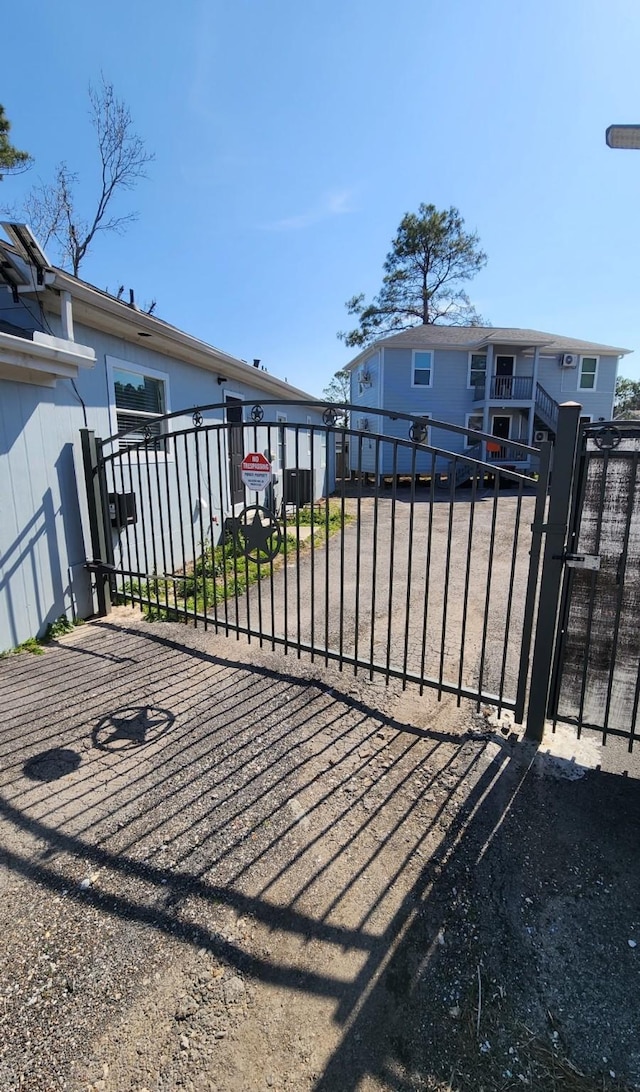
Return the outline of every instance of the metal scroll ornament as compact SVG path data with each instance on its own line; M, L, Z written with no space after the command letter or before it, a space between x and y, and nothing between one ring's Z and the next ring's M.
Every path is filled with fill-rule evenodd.
M192 416L193 425L197 428L201 427L204 419L201 412L199 410L195 410Z
M426 440L427 434L427 426L421 422L415 422L410 426L409 433L409 437L412 442L420 444Z
M234 520L233 532L238 550L248 559L259 565L267 563L275 559L281 549L283 537L280 525L271 511L259 505L252 505L244 508Z
M610 450L618 447L621 441L621 435L618 429L614 426L606 426L598 430L593 438L597 447L602 450Z

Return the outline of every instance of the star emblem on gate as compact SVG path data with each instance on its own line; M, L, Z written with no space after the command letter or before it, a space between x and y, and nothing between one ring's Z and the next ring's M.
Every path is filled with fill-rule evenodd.
M244 556L258 564L268 563L276 557L280 550L282 542L282 530L275 516L267 509L258 505L253 505L245 508L234 521L234 530L237 544Z

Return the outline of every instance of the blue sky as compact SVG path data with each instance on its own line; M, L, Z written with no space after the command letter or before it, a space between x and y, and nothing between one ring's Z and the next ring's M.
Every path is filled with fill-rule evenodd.
M477 230L490 261L469 289L477 308L493 325L531 327L635 349L622 373L640 379L640 153L606 149L603 131L612 122L640 122L640 6L636 0L383 0L182 0L112 0L107 6L64 0L54 5L42 1L12 9L11 33L4 45L0 97L13 124L13 141L37 157L32 175L47 178L60 159L79 172L88 194L96 165L85 89L103 71L132 110L137 129L156 156L146 180L118 206L141 214L125 236L103 236L82 266L83 277L102 288L133 287L140 303L157 298L157 315L243 359L261 358L268 370L317 395L350 355L335 334L351 324L343 305L352 294L377 292L385 256L402 215L424 202L459 207L468 228ZM31 181L28 175L0 183L0 203L15 202Z

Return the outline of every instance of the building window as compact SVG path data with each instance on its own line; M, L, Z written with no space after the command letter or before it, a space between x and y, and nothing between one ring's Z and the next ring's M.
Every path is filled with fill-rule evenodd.
M119 441L120 447L131 447L143 441L150 431L153 442L149 445L157 450L162 446L159 439L164 432L162 417L169 411L168 398L168 376L164 373L143 369L128 363L107 359L111 378L112 421L118 433L126 433Z
M433 376L432 353L423 351L413 351L412 374L412 386L417 387L431 387Z
M486 381L487 358L486 353L469 353L469 374L468 387L472 388L485 385Z
M598 358L583 356L580 361L579 389L586 390L592 390L596 388Z
M483 413L468 413L466 416L466 428L471 432L477 431L481 432L483 429ZM466 439L468 446L474 442L472 436L467 436Z

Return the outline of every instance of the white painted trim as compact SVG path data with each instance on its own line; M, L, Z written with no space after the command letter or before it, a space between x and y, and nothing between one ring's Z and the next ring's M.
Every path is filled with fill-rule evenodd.
M470 429L469 424L470 418L475 417L480 419L481 423L479 431L483 431L483 427L484 415L482 410L477 410L475 411L469 411L465 413L465 428L472 432L477 430Z
M96 361L95 351L90 347L35 331L32 340L0 331L0 367L2 371L2 377L19 382L23 381L42 386L54 386L57 378L77 378L79 368L84 367L94 368Z
M379 389L378 394L378 408L382 409L384 406L384 355L385 351L384 347L381 346L380 353Z
M578 391L595 392L598 388L599 361L600 359L599 355L592 353L580 354L578 369L578 384L577 389ZM581 383L583 362L585 359L590 360L595 360L596 364L593 387L582 387Z
M118 431L117 416L117 409L115 401L115 389L114 370L119 369L129 371L135 374L149 377L164 382L165 405L163 414L157 415L161 417L171 413L170 392L170 377L168 373L134 363L127 360L107 355L105 356L107 375L107 395L111 435L115 435ZM153 449L153 460L174 462L173 455ZM142 448L131 454L132 460L147 461ZM119 445L116 440L113 446L113 450L119 450Z
M236 400L241 403L242 419L244 424L244 405L245 397L241 393L231 390L227 389L225 385L224 396L223 400L226 406L227 398L232 398ZM225 416L226 414L226 408L225 409Z
M280 473L285 469L287 462L287 452L288 440L286 427L288 418L286 413L281 412L276 412L276 424L278 428L278 432L276 440L276 468ZM284 461L280 456L280 426L284 425L283 434L283 445Z
M434 384L434 350L412 349L411 368L411 389L431 389ZM430 382L427 384L416 384L414 381L415 369L416 371L415 359L417 354L424 356L429 356L431 361L429 370L430 374Z
M467 373L467 390L475 390L475 385L471 383L472 357L475 356L485 356L485 385L486 383L488 362L488 355L486 351L471 350L468 352Z

